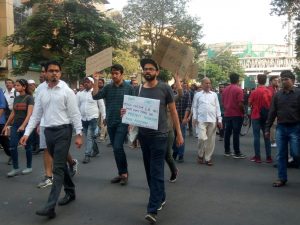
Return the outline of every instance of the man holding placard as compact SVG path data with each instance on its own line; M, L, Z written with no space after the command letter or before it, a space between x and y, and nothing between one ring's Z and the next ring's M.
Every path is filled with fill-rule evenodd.
M127 161L126 156L123 145L128 131L128 125L122 123L121 119L121 115L120 111L123 105L124 95L133 95L134 91L133 87L125 82L123 79L123 74L124 70L122 66L118 64L116 64L111 67L111 74L112 82L104 87L99 92L98 82L100 77L100 73L94 73L93 77L95 82L94 82L92 94L94 100L105 99L106 107L106 116L107 128L111 143L113 148L115 159L117 165L118 171L118 176L117 176L111 180L111 183L119 183L122 185L126 185L128 181L128 176Z
M164 182L164 159L166 154L167 146L168 129L167 122L167 107L169 108L173 123L177 133L177 137L176 141L178 146L183 144L183 138L182 136L172 90L169 85L159 81L156 79L159 73L159 68L156 62L151 59L144 59L140 61L143 71L143 76L146 81L141 88L139 95L141 97L152 99L156 99L160 101L159 108L158 123L158 127L156 130L142 127L139 127L139 133L138 138L140 142L141 146L148 185L150 189L150 196L145 219L152 223L156 223L157 211L162 209L162 207L165 203L166 198Z

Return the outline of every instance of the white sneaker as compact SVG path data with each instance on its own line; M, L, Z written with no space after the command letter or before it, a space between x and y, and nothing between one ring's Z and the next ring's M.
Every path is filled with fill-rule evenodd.
M276 145L278 144L275 143L271 144L272 149L273 148L276 148L278 146Z
M32 168L27 168L23 170L22 171L23 176L24 175L28 174L32 172Z
M43 180L36 186L39 188L44 188L48 186L51 186L53 183L53 179L49 177L45 176Z
M7 177L13 177L18 175L22 172L21 171L20 169L15 169L11 170L11 171L7 173Z

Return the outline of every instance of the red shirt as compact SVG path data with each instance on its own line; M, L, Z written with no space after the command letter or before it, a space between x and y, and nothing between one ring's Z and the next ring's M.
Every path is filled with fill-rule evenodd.
M225 117L229 117L238 116L243 117L243 112L240 107L240 104L244 101L244 97L242 89L236 84L231 84L225 88L222 94L222 100L224 108L224 115Z
M255 90L251 92L249 99L249 104L250 104L252 109L251 114L251 119L259 119L260 117L260 112L262 107L264 107L268 109L270 108L272 97L272 92L267 87L263 86L260 86L255 89Z

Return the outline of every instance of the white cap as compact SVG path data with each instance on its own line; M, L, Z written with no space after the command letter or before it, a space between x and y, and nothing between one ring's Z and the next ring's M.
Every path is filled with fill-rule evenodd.
M94 79L91 77L86 77L83 79L87 79L93 83L94 83Z
M35 84L35 81L31 79L27 81L29 85L30 84Z

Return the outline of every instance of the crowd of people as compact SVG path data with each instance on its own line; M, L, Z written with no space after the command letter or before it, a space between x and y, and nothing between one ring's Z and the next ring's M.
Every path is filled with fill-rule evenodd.
M230 85L220 84L217 92L213 91L210 79L206 77L201 81L201 85L189 85L187 80L182 80L176 73L174 77L175 83L171 86L159 80L159 66L153 59L142 59L141 64L144 81L140 84L134 79L128 84L124 79L124 67L118 63L111 67L111 82L106 85L101 73L97 72L83 79L80 91L73 91L61 78L62 67L56 60L43 64L39 86L32 80L19 79L14 82L8 78L5 82L6 89L0 92L0 143L8 158L8 163L13 169L7 173L7 177L14 177L20 174L30 174L32 170L32 154L43 150L44 172L46 177L37 185L40 189L51 185L49 197L44 207L36 211L37 215L55 218L55 205L66 205L76 199L75 185L72 180L77 171L78 160L72 158L69 151L72 138L79 149L84 143L84 153L82 163L87 164L99 153L96 137L103 142L108 136L113 150L117 171L117 175L110 180L114 184L127 185L129 178L127 159L124 147L125 139L130 139L133 148L141 147L147 182L150 192L145 219L152 223L156 222L158 213L166 203L166 195L164 179L164 161L166 161L171 173L169 182L176 182L178 174L176 163L184 163L185 143L188 127L189 134L198 138L196 161L201 165L214 166L213 158L217 133L220 141L224 141L224 156L236 159L246 159L240 148L240 133L245 115L250 107L253 132L253 157L248 158L255 163L272 163L271 147L277 147L276 166L278 170L278 179L273 183L273 187L283 187L286 183L289 154L297 165L299 160L300 118L300 90L294 87L295 75L290 71L284 71L279 76L273 76L269 78L270 85L266 87L267 75L262 73L257 76L258 87L249 93L243 91L239 85L240 74L233 73L229 74ZM122 118L127 112L123 107L124 95L129 95L160 100L157 130L141 127L137 131L130 125L122 123ZM26 169L19 169L18 150L19 144L23 145L26 151ZM261 157L260 145L261 133L265 144L265 159ZM65 196L59 200L60 191L64 185ZM231 148L230 140L232 136L233 143ZM282 88L278 88L280 79Z

